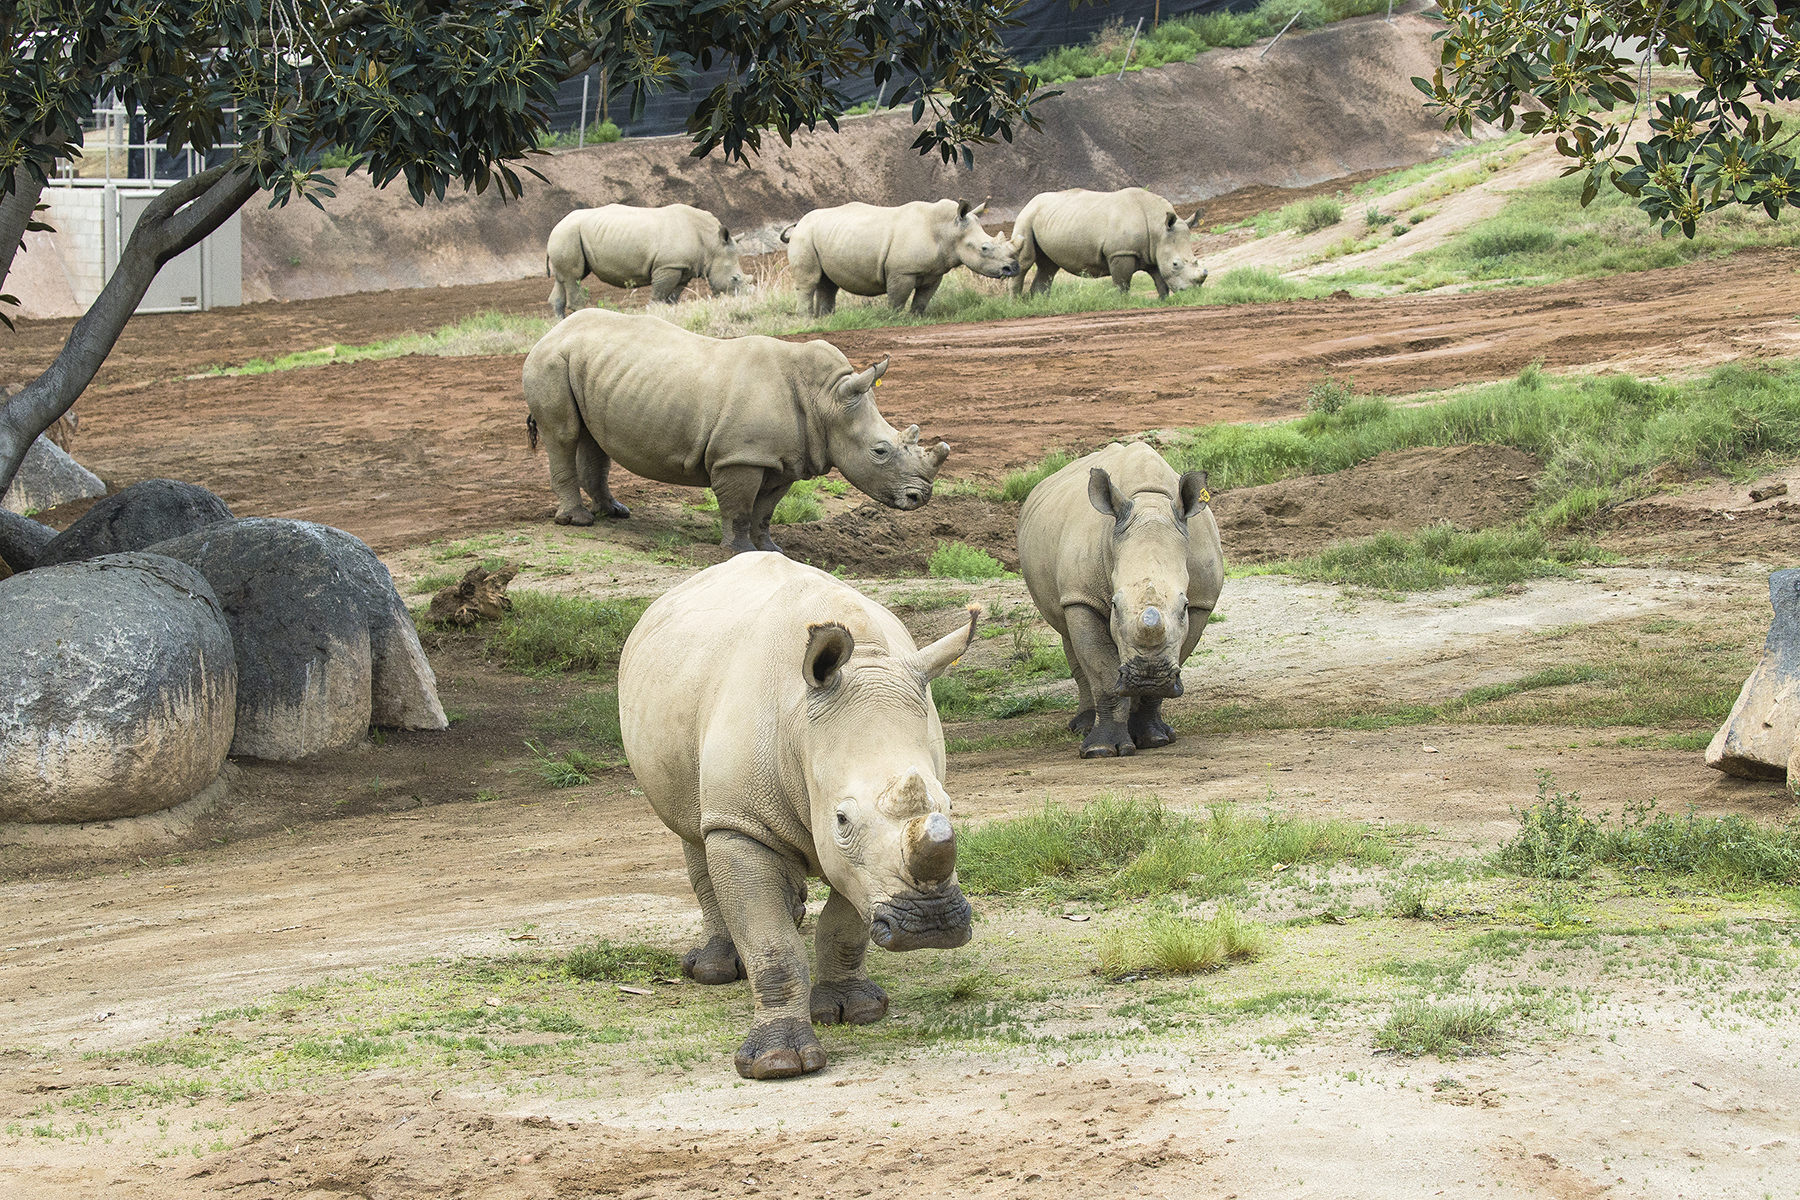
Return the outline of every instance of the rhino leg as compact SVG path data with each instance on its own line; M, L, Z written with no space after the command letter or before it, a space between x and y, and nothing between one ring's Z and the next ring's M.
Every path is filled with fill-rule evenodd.
M883 1018L888 1010L888 995L866 975L865 960L868 942L868 924L849 901L833 889L818 920L815 937L817 978L810 991L810 1011L813 1024L870 1024Z
M1086 735L1094 726L1096 717L1094 698L1085 673L1079 667L1074 644L1066 632L1062 637L1063 650L1078 689L1078 711L1068 724L1070 732Z
M1109 257L1108 261L1111 278L1115 285L1121 292L1129 293L1134 276L1140 268L1136 254L1117 254ZM1166 285L1162 285L1159 294L1167 296Z
M911 310L915 315L924 315L932 299L942 282L942 276L935 279L919 281L913 295Z
M770 472L765 472L764 488L759 493L754 506L752 538L755 548L760 551L781 553L780 547L772 541L770 530L773 512L795 481L777 476Z
M1144 268L1151 278L1155 286L1159 299L1166 299L1171 295L1171 290L1165 278L1155 265L1151 264Z
M592 525L593 514L581 504L579 481L578 442L587 433L566 380L551 381L549 394L529 395L531 414L537 422L545 447L553 490L559 502L555 517L556 524Z
M1060 269L1059 265L1045 257L1040 257L1031 287L1032 296L1037 296L1047 292Z
M594 503L596 514L603 517L625 518L630 516L630 509L611 495L608 482L611 460L584 425L577 439L576 452L577 473L580 485Z
M1160 713L1162 697L1133 697L1128 725L1128 730L1136 749L1151 749L1166 746L1175 740L1174 732L1168 724L1162 720Z
M735 832L715 831L706 837L706 864L726 923L748 973L755 1005L751 1029L733 1059L738 1073L749 1079L781 1078L814 1072L826 1066L826 1055L810 1025L810 984L803 942L793 920L791 901L797 883L804 888L804 870L759 842Z
M548 301L553 311L554 318L559 321L567 315L567 303L571 289L567 287L561 277L555 277Z
M754 537L757 530L756 515L766 473L765 468L752 466L715 467L711 479L711 485L717 499L721 522L721 545L736 554L758 549Z
M745 971L721 912L708 869L704 846L683 842L683 850L691 885L702 910L705 943L688 951L682 962L683 974L699 983L713 985L730 983L745 977Z
M682 290L693 277L691 272L679 267L659 267L652 273L652 301L659 303L673 303L677 301Z
M1132 699L1114 694L1119 668L1119 658L1106 617L1084 605L1069 605L1064 612L1074 653L1071 662L1072 671L1081 682L1085 697L1093 698L1095 719L1080 748L1081 758L1123 756L1135 754L1136 748L1126 724Z
M891 308L897 311L904 310L909 299L919 287L919 279L915 274L894 272L888 275L886 295Z
M815 317L831 315L835 310L839 289L838 285L822 274L810 294L810 312Z

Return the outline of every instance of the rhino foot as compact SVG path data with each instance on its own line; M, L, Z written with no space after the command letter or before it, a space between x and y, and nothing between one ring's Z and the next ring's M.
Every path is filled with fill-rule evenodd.
M1098 724L1083 740L1080 751L1080 758L1127 756L1135 754L1136 747L1124 725L1111 721Z
M1068 723L1069 732L1080 734L1085 734L1094 728L1097 718L1096 709L1085 709L1077 713Z
M734 1064L739 1074L745 1078L764 1079L786 1078L818 1071L826 1065L826 1054L808 1022L791 1016L754 1026L734 1057Z
M577 508L566 512L562 511L557 512L554 519L556 524L563 525L588 526L593 524L595 519L591 512L584 508Z
M884 1018L888 1009L889 999L883 988L868 979L852 979L839 982L819 982L811 987L810 1009L812 1022L819 1025L846 1024L860 1025L871 1024Z
M627 506L615 499L610 499L607 505L607 509L604 515L609 518L620 519L628 518L631 514L630 510Z
M1145 701L1139 701L1135 706L1128 725L1131 740L1138 750L1164 747L1176 739L1173 730L1160 716L1160 703L1152 705Z
M731 983L747 977L740 958L731 939L717 934L703 946L692 949L683 957L682 968L683 974L701 984L714 985Z

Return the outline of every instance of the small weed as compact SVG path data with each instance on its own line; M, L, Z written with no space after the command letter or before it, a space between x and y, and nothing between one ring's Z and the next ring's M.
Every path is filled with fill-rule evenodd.
M1338 381L1328 374L1308 390L1307 411L1330 414L1337 412L1355 398L1353 381Z
M938 542L928 566L928 574L941 578L953 578L969 581L1002 578L1008 574L1004 566L985 550L960 542Z
M616 943L601 938L593 946L571 951L562 962L562 970L571 978L593 982L648 982L657 978L680 978L683 965L679 957L661 948L641 943Z
M528 739L525 744L536 760L534 771L549 787L560 789L585 785L591 783L591 772L604 768L605 764L578 750L572 750L560 759L539 744Z
M1539 770L1537 800L1517 813L1520 825L1518 833L1499 850L1498 859L1503 866L1519 874L1554 880L1577 880L1587 874L1599 833L1598 827L1580 811L1578 794L1550 791L1553 779L1549 772Z
M502 619L499 629L488 640L487 649L511 669L524 672L602 672L615 670L622 646L650 600L633 598L600 600L530 591L512 592L513 607Z

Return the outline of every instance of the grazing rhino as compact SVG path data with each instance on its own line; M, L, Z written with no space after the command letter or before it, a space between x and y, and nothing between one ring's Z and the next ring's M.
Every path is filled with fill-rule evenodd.
M547 242L546 267L555 282L548 300L557 319L562 319L575 299L577 286L589 274L619 288L651 285L653 301L672 303L691 279L705 278L716 293L737 292L745 282L739 250L725 226L709 212L681 204L652 208L612 204L571 212L558 223Z
M541 432L546 442L559 524L591 525L595 516L581 504L579 484L604 516L627 517L630 510L612 496L607 481L613 461L639 476L667 483L714 489L721 518L723 545L734 551L779 551L768 534L773 509L797 479L819 477L835 467L855 486L888 507L916 510L931 498L933 480L951 450L946 443L923 447L916 424L902 434L884 420L871 397L889 360L856 372L843 353L821 339L797 344L760 336L720 340L688 332L658 318L589 308L569 316L537 343L526 359L523 380L532 448Z
M870 1024L886 1015L889 997L866 973L867 943L891 950L958 947L970 938L972 913L958 886L942 730L929 689L972 640L978 611L952 633L919 649L892 613L822 571L773 555L755 553L708 568L665 594L647 609L622 649L618 681L622 738L633 772L659 817L681 838L689 876L703 914L703 943L685 955L683 972L703 985L749 978L755 1005L750 1032L735 1056L737 1072L748 1078L777 1078L818 1071L827 1061L812 1024ZM807 877L822 877L831 891L816 924L816 973L809 975L801 933Z
M1069 729L1084 734L1081 758L1124 755L1170 743L1174 735L1159 713L1163 698L1182 695L1180 668L1200 639L1221 591L1224 567L1217 524L1208 506L1205 471L1179 475L1147 444L1114 444L1071 463L1036 486L1022 505L1018 535L1020 570L1039 612L1060 635L1079 690L1079 710Z
M1208 274L1192 250L1190 232L1201 218L1198 210L1188 222L1181 222L1168 200L1135 186L1108 194L1079 189L1037 194L1015 219L1012 243L1021 266L1011 288L1015 298L1021 295L1027 269L1037 266L1031 285L1033 295L1047 291L1059 269L1090 277L1110 277L1121 291L1128 292L1135 272L1149 273L1160 297L1203 284Z
M945 275L960 266L992 278L1014 277L1021 271L1012 244L987 233L978 222L987 204L971 208L968 202L945 199L934 203L919 201L889 208L857 203L813 211L782 232L795 287L815 317L834 312L839 289L863 296L885 295L894 309L905 309L910 295L912 313L923 314Z

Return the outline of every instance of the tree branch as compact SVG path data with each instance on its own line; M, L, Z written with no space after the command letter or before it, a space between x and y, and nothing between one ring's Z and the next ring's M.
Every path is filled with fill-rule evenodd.
M43 185L34 172L21 169L15 189L0 201L0 291L4 290L5 281L10 273L10 268L40 198Z
M73 327L65 346L50 368L0 408L0 493L9 486L33 440L73 405L98 370L162 266L218 228L259 189L255 173L246 166L234 163L210 169L166 189L144 210L105 289Z

